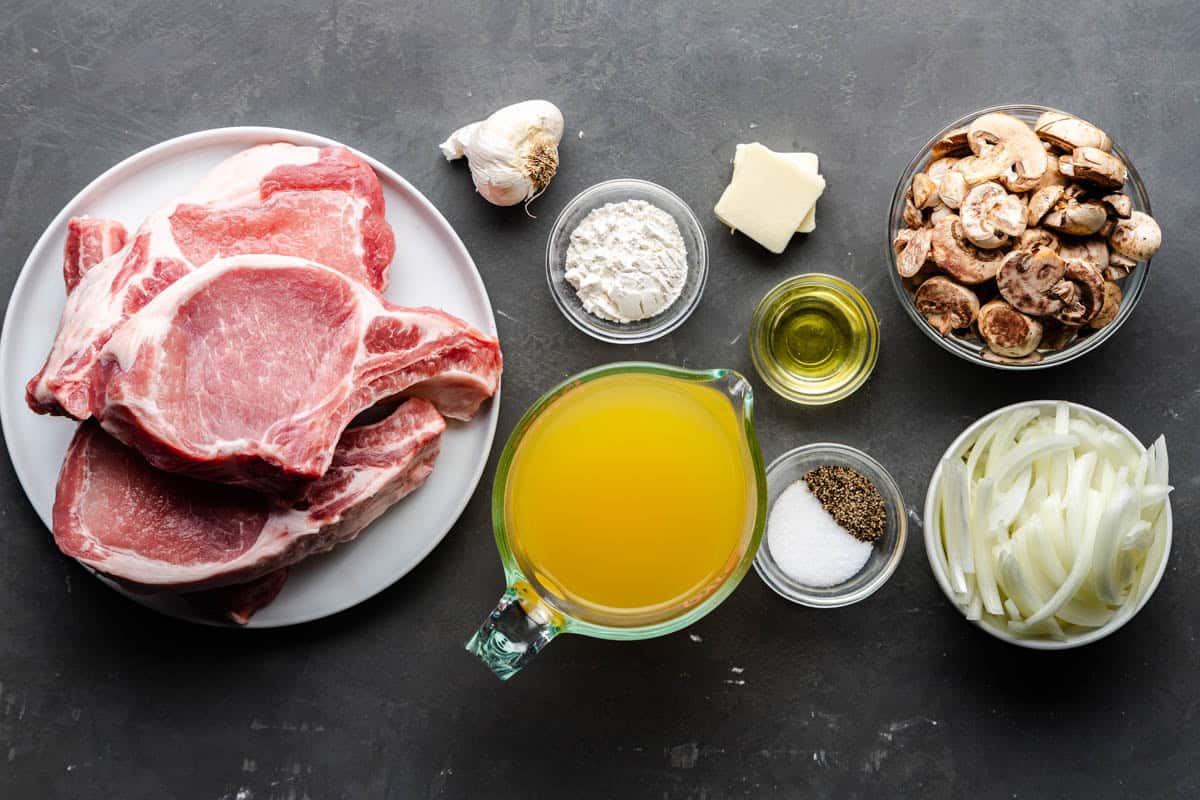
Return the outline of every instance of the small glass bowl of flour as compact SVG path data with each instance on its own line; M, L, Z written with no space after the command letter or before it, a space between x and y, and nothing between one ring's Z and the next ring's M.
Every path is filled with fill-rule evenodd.
M895 571L903 554L907 532L906 507L897 485L883 466L862 451L841 444L815 443L796 448L775 459L767 468L769 518L766 532L754 562L755 569L764 582L780 595L793 602L810 607L829 608L850 605L866 598L883 586ZM820 503L811 497L795 498L798 492L806 494L804 476L821 467L846 467L858 473L877 489L883 500L885 519L882 537L868 546L840 528L837 534L845 538L845 542L831 541L828 531L790 530L787 505L807 500L823 515ZM807 576L815 583L826 584L827 578L851 560L856 562L847 571L851 576L831 585L809 585L798 579ZM828 548L819 553L806 554L811 563L805 563L804 547ZM870 551L864 560L858 558L857 550L861 546Z
M697 217L683 200L658 184L634 179L619 179L596 184L573 199L560 214L549 237L546 258L547 279L557 306L572 324L597 339L614 343L641 343L656 339L679 327L697 307L706 282L708 266L707 242Z

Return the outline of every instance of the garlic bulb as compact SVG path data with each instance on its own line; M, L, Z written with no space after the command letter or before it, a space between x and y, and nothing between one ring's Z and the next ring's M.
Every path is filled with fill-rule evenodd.
M501 206L529 203L543 191L554 176L558 166L557 146L563 134L564 123L561 111L552 103L542 100L531 100L501 108L485 120L472 123L455 131L439 148L448 161L467 156L476 190L489 202Z

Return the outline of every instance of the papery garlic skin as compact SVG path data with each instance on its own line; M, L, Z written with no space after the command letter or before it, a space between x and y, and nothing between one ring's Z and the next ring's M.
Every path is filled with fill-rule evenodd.
M558 145L562 138L564 123L561 111L552 103L542 100L530 100L505 107L497 111L485 120L469 124L456 131L439 147L448 161L467 156L475 187L484 198L495 205L508 206L530 201L543 191L555 174L558 166Z

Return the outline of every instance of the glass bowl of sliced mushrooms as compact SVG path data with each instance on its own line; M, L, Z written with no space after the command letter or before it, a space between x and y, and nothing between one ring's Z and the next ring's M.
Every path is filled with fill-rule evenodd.
M893 195L888 226L891 281L907 313L933 341L963 359L995 368L1013 370L1046 368L1070 361L1099 346L1119 329L1132 312L1144 290L1151 259L1161 244L1161 230L1151 215L1150 202L1141 178L1123 149L1099 126L1061 110L1035 105L1005 105L979 110L950 123L927 142L902 174Z

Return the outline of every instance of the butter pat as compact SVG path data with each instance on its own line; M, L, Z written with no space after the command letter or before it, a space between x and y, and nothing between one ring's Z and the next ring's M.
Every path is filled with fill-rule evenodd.
M817 154L805 152L798 152L794 153L784 153L778 154L792 161L805 170L824 179L819 174L819 160ZM814 232L816 227L815 214L815 202L812 208L798 227L796 232L807 233Z
M819 176L819 159L816 154L807 152L791 152L789 153L775 153L780 157L790 160L809 173ZM804 233L811 233L816 229L815 204L797 228L797 232ZM738 144L735 151L733 174L733 180L737 180L738 168L742 155L748 145Z
M739 146L735 158L734 177L714 208L718 218L732 229L740 231L774 253L782 253L793 235L809 215L825 187L824 179L803 167L795 160L773 152L759 143Z

